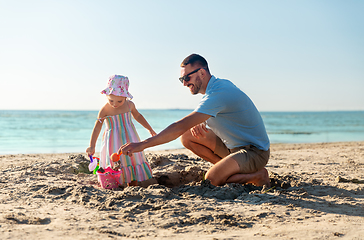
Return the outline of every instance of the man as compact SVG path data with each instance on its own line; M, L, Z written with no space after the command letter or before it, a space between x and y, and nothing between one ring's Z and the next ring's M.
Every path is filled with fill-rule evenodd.
M182 144L197 155L215 165L206 173L206 178L210 180L212 184L217 186L227 183L250 183L259 186L270 186L269 176L265 166L268 162L270 151L269 152L270 143L260 114L248 96L228 80L217 78L210 74L207 62L201 55L192 54L183 60L181 64L181 77L179 78L183 85L189 88L192 94L200 94L204 95L196 109L191 114L172 124L155 136L138 143L129 143L120 147L119 152L130 155L134 152L138 152L150 147L167 143L181 136ZM210 129L206 128L207 123Z

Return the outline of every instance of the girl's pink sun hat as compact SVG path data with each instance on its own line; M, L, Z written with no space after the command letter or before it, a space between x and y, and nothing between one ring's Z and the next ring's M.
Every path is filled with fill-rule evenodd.
M129 78L121 75L114 75L110 77L106 88L100 92L103 94L109 95L112 94L116 96L121 96L126 97L130 99L134 98L133 97L128 91L129 85Z

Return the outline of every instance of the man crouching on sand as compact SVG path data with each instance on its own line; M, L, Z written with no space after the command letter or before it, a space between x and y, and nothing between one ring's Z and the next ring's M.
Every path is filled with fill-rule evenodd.
M249 183L259 186L270 186L269 176L265 167L268 161L270 153L270 142L261 116L254 104L247 95L228 80L217 78L210 74L207 62L201 55L192 54L183 60L181 64L181 75L179 79L183 85L189 88L192 94L200 93L204 95L199 104L193 112L180 120L170 125L158 134L141 142L124 144L118 151L130 155L134 152L138 152L150 147L167 143L181 136L182 144L198 156L214 164L206 173L206 177L215 186L222 185L226 183Z

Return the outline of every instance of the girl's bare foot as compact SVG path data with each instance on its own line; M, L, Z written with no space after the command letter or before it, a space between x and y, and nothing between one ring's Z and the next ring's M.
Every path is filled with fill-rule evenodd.
M128 182L128 186L138 186L138 182L137 181L133 181L129 183Z

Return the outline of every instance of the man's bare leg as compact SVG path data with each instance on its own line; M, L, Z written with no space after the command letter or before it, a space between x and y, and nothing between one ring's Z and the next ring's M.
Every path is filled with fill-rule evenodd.
M220 157L213 152L216 146L216 135L210 130L207 132L205 137L195 138L197 137L192 136L191 132L188 130L181 137L181 141L184 146L198 156L214 164L215 164L221 160L221 157Z
M230 157L224 158L221 162L221 157L217 156L213 151L216 146L216 136L210 129L204 138L196 138L189 132L191 131L186 131L181 137L181 141L184 146L200 157L214 164L214 165L206 174L206 178L210 180L212 184L217 186L222 185L226 183L240 183L244 184L249 183L253 184L257 186L261 186L265 185L270 188L270 181L268 173L266 169L264 168L254 173L247 174L243 174L239 173L240 168L236 161Z
M253 184L257 186L261 186L265 185L270 188L270 181L268 173L266 169L264 168L254 173L244 174L240 173L240 167L236 161L232 158L228 156L224 158L213 166L212 168L208 170L206 174L206 178L210 180L213 185L218 186L222 185L226 183L238 183L245 184L249 183Z
M261 186L266 185L264 186L270 187L270 181L268 172L265 167L262 169L254 173L245 174L241 174L241 173L233 175L226 180L227 183L240 183L245 184L249 183L254 185L257 186Z
M238 164L234 159L230 157L226 157L221 160L209 169L206 174L206 179L209 179L211 183L212 184L216 186L224 185L230 177L234 175L239 173L240 169L239 165Z

